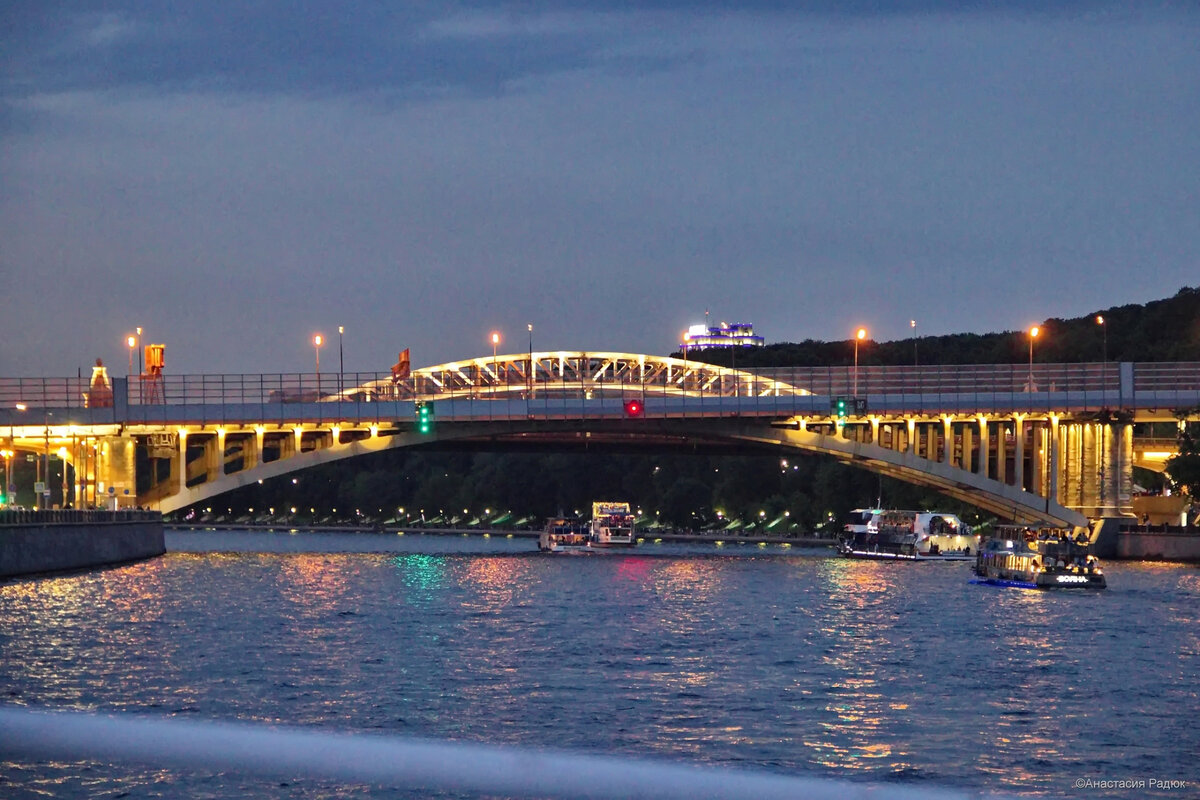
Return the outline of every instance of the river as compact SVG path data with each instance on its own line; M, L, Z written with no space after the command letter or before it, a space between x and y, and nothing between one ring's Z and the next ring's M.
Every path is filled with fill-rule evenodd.
M969 584L969 565L875 563L834 558L829 550L774 546L660 543L603 555L540 555L532 539L342 533L167 531L167 556L114 569L0 584L0 686L6 705L208 720L248 720L332 730L543 747L853 781L1057 797L1180 797L1200 795L1200 569L1194 566L1122 563L1106 564L1109 589L1103 592L1027 591ZM3 797L422 797L421 791L307 780L280 782L233 774L82 762L31 763L9 760L0 764ZM1155 781L1183 781L1184 787L1159 788ZM1150 781L1133 791L1120 781Z

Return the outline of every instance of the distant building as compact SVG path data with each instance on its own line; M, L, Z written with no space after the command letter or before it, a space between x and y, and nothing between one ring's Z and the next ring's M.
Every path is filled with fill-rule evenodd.
M684 339L680 344L680 349L685 353L691 350L712 348L755 347L765 345L763 337L754 335L752 324L742 323L727 324L723 322L716 326L710 327L700 324L691 326L684 335Z

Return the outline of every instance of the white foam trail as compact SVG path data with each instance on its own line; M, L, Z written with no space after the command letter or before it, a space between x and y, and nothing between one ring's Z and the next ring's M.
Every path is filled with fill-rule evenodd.
M652 798L656 800L692 800L750 798L757 800L962 800L975 795L947 791L861 784L604 756L582 755L560 751L414 739L240 723L106 715L69 711L40 711L0 706L0 760L92 760L289 779L306 778L430 791L457 791L496 795L578 798Z

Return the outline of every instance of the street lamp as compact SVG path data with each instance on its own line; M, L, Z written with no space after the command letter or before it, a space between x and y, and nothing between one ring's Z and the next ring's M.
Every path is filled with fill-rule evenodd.
M914 366L919 366L918 349L918 342L915 330L917 324L915 320L910 320L910 328L912 329L914 344Z
M129 335L127 338L126 343L129 349L129 353L127 377L132 377L132 359L137 340L134 335Z
M137 339L139 362L139 376L143 371L143 353L140 347L140 343L142 336L143 329L140 326L135 328Z
M1040 328L1037 326L1032 326L1029 331L1029 367L1027 391L1031 392L1035 390L1032 368L1033 360L1033 349L1034 341L1040 333Z
M1097 324L1101 327L1102 333L1102 362L1107 364L1107 328L1105 318L1101 315L1097 315L1095 319Z
M339 375L338 386L339 394L343 389L343 377L344 371L343 348L343 340L344 326L338 326L339 340Z
M316 368L317 388L318 396L320 393L320 359L319 361L320 348L323 343L323 336L319 333L314 335L313 341L316 357Z
M532 347L532 336L533 326L531 322L527 324L529 335L529 362L527 372L527 393L532 394L533 376Z
M497 347L500 341L500 334L495 331L491 333L491 342L493 346L493 377L498 383L497 364Z
M854 361L853 384L853 396L857 399L858 391L858 352L859 342L865 339L867 332L864 328L859 328L856 333L854 344Z
M14 454L14 450L9 449L0 450L0 455L3 459L5 472L4 484L0 493L5 499L5 505L9 505L13 504L13 499L11 496L12 487L11 468L11 459Z

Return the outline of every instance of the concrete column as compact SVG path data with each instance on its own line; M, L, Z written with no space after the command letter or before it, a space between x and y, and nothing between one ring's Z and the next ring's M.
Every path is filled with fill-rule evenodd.
M962 425L962 449L961 468L969 472L973 472L974 456L973 452L974 440L974 433L969 422Z
M1030 465L1031 473L1029 483L1030 491L1040 496L1045 496L1045 465L1048 452L1046 441L1046 424L1041 422L1030 422Z
M941 461L948 465L953 465L954 445L953 424L951 418L943 418L943 438L944 442L943 455Z
M1021 414L1014 415L1014 439L1015 443L1014 466L1014 485L1020 489L1024 489L1024 457L1025 453L1024 428L1024 421Z
M910 418L907 421L906 431L907 435L904 452L915 453L916 437L916 424L914 419Z
M879 420L875 418L870 419L871 442L877 445L879 444Z
M171 463L170 474L168 480L171 490L168 494L176 494L182 491L186 486L186 468L187 440L188 432L181 430L178 435L178 451Z
M979 418L979 436L980 436L977 474L985 478L989 477L990 443L988 423L986 419Z
M925 458L930 461L936 463L938 460L938 454L939 438L936 423L928 422L923 425L926 437L925 448Z
M1007 464L1008 455L1007 440L1007 422L1001 421L997 427L996 471L996 479L1003 484L1007 484L1008 471Z
M247 470L258 466L262 461L263 444L265 435L265 430L261 427L257 427L253 438L247 437L242 437L242 469Z
M210 471L209 481L222 476L223 476L225 471L226 437L226 431L218 428L216 440L215 465L215 478Z
M1061 444L1060 440L1061 434L1060 427L1057 417L1052 416L1050 420L1050 427L1047 437L1047 466L1046 473L1047 485L1045 497L1053 502L1057 502L1059 495L1060 481L1061 481L1059 473L1060 467Z

